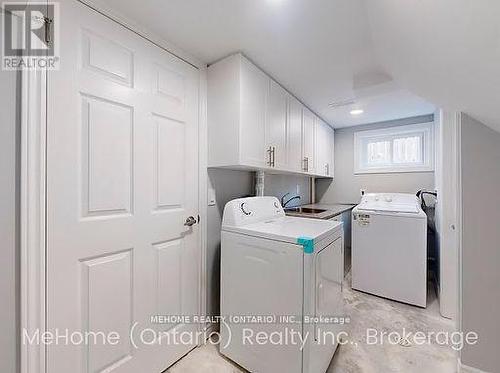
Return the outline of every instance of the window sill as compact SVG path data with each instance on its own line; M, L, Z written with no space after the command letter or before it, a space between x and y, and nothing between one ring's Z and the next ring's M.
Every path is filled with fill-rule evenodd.
M421 167L419 168L412 168L390 169L385 169L381 168L377 169L359 170L355 170L354 173L355 175L372 174L384 174L407 173L432 173L434 172L434 168L430 167Z

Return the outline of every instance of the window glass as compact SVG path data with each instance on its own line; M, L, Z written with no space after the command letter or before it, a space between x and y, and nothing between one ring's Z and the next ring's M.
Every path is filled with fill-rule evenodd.
M355 166L355 173L375 173L398 172L417 172L432 171L434 166L433 123L424 123L420 124L354 132L354 138Z
M374 142L368 142L367 147L367 162L366 162L368 166L377 165L382 165L389 164L391 160L391 151L390 153L391 143L388 141L378 141Z
M395 138L393 142L393 162L397 164L419 164L423 162L422 155L422 142L420 136L411 136L413 137Z

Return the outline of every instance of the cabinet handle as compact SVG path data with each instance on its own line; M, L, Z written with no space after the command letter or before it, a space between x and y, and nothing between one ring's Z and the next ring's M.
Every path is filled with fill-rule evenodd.
M268 163L267 161L268 166L272 166L272 147L270 146L267 151L268 155Z
M272 150L272 167L275 167L275 153L276 149L273 145Z
M309 170L309 162L308 164L309 160L308 157L304 157L303 163L304 161L303 171L307 171L306 172Z

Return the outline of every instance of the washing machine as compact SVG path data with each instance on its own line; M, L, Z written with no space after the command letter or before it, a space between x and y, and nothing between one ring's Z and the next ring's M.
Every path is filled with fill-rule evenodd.
M342 327L343 231L341 222L286 216L282 207L276 197L252 197L233 200L226 204L224 211L221 236L221 338L220 349L221 353L251 372L323 373L327 370L338 344L337 336Z
M352 216L352 288L386 298L426 308L427 280L427 218L425 213L421 208L417 197L413 194L395 193L370 193L363 196L360 204L353 209Z

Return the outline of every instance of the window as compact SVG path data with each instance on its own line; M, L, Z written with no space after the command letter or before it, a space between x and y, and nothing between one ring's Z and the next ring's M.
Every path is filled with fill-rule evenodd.
M356 174L371 173L414 172L420 172L433 171L434 163L433 123L421 123L423 124L408 125L374 130L360 131L354 133L354 161Z

